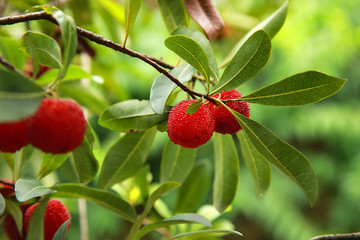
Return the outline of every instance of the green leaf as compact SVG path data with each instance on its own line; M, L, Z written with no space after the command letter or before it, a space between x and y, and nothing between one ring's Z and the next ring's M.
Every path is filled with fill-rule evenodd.
M155 230L156 229L162 228L177 224L190 224L194 223L197 224L201 224L207 227L211 227L211 224L209 220L202 216L197 214L192 213L188 213L186 214L180 214L166 219L160 222L149 224L145 226L141 229L138 232L135 239L137 240L139 239L148 233Z
M60 154L53 155L53 154L48 153L44 153L42 163L40 170L38 174L38 178L39 180L60 167L66 160L69 157L70 153Z
M194 212L199 206L207 194L208 190L209 190L212 177L212 173L210 163L204 160L203 161L197 162L194 166L190 173L182 185L179 189L178 195L174 209L174 213L181 213Z
M30 219L29 224L26 240L43 240L44 238L44 217L46 209L47 203L49 199L46 197L40 201L40 203L36 208L35 212L32 215Z
M175 30L172 34L175 35L183 35L195 40L203 49L205 52L207 56L210 70L212 74L210 75L213 76L218 82L219 78L219 71L215 56L212 48L209 41L206 36L199 31L195 30L196 29L186 28L182 27Z
M150 128L167 119L168 113L161 115L156 114L152 109L149 101L143 100L141 101L133 99L117 103L113 105L108 108L100 115L99 124L104 127L108 128L115 131L125 132L131 130L138 131L142 131Z
M11 63L18 69L23 69L26 59L26 54L18 48L18 40L14 38L6 36L0 36L0 50L1 54L7 61Z
M321 100L334 94L342 88L346 80L334 77L315 71L307 71L309 72L300 73L289 77L275 83L267 86L259 90L241 98L241 100L252 103L280 106L292 106L310 104Z
M194 102L189 105L186 110L186 114L190 114L189 115L193 114L201 107L203 99L199 98L201 99L198 99Z
M5 200L0 192L0 216L2 216L5 211L6 205Z
M11 153L6 153L0 152L0 161L3 160L5 160L7 164L11 170L13 172L14 172L14 168L15 160L14 155Z
M173 35L166 39L165 42L166 47L170 49L187 62L199 71L206 80L209 81L210 76L212 73L210 69L208 59L206 54L203 48L194 40L186 36L180 35Z
M125 13L125 37L123 47L124 45L125 47L126 41L133 28L134 23L140 9L142 2L142 0L125 0L125 9L124 7Z
M193 166L194 161L196 157L197 152L197 148L192 149L190 148L184 148L179 145L173 143L172 141L168 140L168 141L164 148L162 156L160 174L160 182L175 181L182 183L186 178L190 172Z
M15 182L15 195L16 199L20 202L24 202L35 197L37 197L47 195L55 192L55 191L44 186L38 181L36 180L32 180L20 179Z
M213 200L215 208L221 213L231 204L234 199L236 193L239 177L239 163L238 156L235 145L231 135L227 134L226 135L215 133L214 136L214 159L215 163L214 168L215 175L214 179L213 194Z
M157 132L155 128L147 130L143 132L137 132L129 133L122 137L111 147L107 153L102 166L100 176L99 175L98 187L104 189L110 188L113 185L133 176L143 165L148 155L152 145L155 136Z
M122 199L118 196L113 193L104 190L92 188L87 187L79 184L74 184L70 183L68 184L60 184L53 187L53 188L57 192L52 196L62 198L60 197L67 198L83 198L89 200L98 204L104 207L117 214L124 219L131 222L136 222L136 214L134 208L127 202Z
M86 134L81 145L72 151L72 155L75 165L76 172L78 176L80 182L83 183L88 182L94 178L97 173L98 169L98 163L93 153L93 147L94 137L93 132L89 124L88 123L86 131Z
M204 235L204 238L206 235L213 234L223 234L221 235L234 234L240 236L242 236L243 235L239 232L232 230L219 230L213 229L215 230L204 230L192 232L182 233L176 235L176 236L169 238L169 240L177 239L180 238L189 236Z
M16 73L5 70L1 68L0 69L0 122L14 122L27 117L35 113L39 106L42 100L44 93L43 89L38 86L26 77Z
M295 182L306 195L311 206L315 204L318 192L318 182L314 170L306 157L296 149L280 139L276 136L268 129L257 122L246 117L241 114L234 111L229 108L224 104L223 104L234 116L242 127L245 132L254 146L259 152L262 155L273 165L286 174L289 178Z
M5 200L6 211L12 216L15 222L17 229L22 229L23 223L23 215L21 210L19 206L13 201L9 199L5 198L4 200Z
M42 33L38 33L30 31L26 31L19 41L19 48L32 57L34 65L39 63L53 68L61 68L61 50L57 42L52 38ZM36 76L35 71L33 76Z
M164 22L170 34L171 33L177 28L180 27L185 27L189 25L189 18L183 1L181 0L157 0L158 5Z
M251 174L255 184L256 194L258 198L262 197L267 191L270 185L271 179L271 166L269 162L261 155L253 145L247 135L243 131L239 131L237 134L240 143L242 155L246 165L249 170Z
M80 66L74 65L70 65L62 81L76 80L78 79L87 78L91 78L92 76L82 68ZM46 85L50 83L55 80L60 70L56 69L50 69L40 76L36 81L37 85Z
M141 196L145 199L147 199L149 195L149 185L148 175L150 171L150 169L149 165L146 165L140 169L137 173L135 177L135 181L141 193Z
M211 94L214 93L219 92L222 90L230 90L235 88L242 84L254 76L264 67L268 60L270 56L271 46L271 40L268 34L264 30L259 30L252 35L242 46L228 65L224 71L222 75L218 84L214 88Z
M73 59L76 53L78 43L76 26L74 20L69 16L65 14L60 10L56 9L58 10L53 11L52 16L56 19L60 26L62 31L61 33L63 45L62 60L62 65L63 67L59 73L58 78L58 79L62 79L65 75L67 70Z
M263 30L267 32L272 39L275 35L276 35L283 25L285 21L287 14L289 1L287 0L286 0L282 6L275 12L257 25L246 34L235 46L231 51L229 55L226 57L224 62L221 66L226 66L232 59L236 53L250 36L257 31L262 29Z
M170 80L164 75L160 75L154 79L151 89L150 94L150 103L152 108L155 113L160 114L164 114L166 102L170 95L177 86L175 83ZM194 76L195 69L191 65L187 64L183 64L172 69L169 73L176 78L181 82L184 83L192 79L193 74Z
M70 221L70 219L69 219L65 221L58 229L55 233L52 240L66 240L66 237L68 228Z

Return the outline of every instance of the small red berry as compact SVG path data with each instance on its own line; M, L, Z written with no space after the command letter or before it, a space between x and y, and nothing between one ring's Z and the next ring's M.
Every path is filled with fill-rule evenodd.
M242 129L235 117L225 107L221 105L215 105L210 103L209 106L214 115L215 123L215 131L222 134L233 134L237 132ZM227 106L233 110L247 117L251 116L250 115L250 109L248 103L239 101L233 102L226 102ZM228 91L222 91L220 97L221 100L238 99L243 95L235 89ZM219 98L219 93L211 97Z
M36 114L26 120L27 134L31 144L44 152L58 154L69 152L73 150L82 143L86 129L86 122L83 111L79 105L75 101L69 100L55 100L44 98Z
M23 147L30 143L29 142L29 141L26 134L25 122L23 119L22 121L5 123L1 123L0 126L0 151L13 153L19 150Z
M44 240L52 240L53 237L56 232L62 224L66 221L71 218L70 214L68 210L64 204L61 201L57 200L50 200L47 204L45 213L44 218ZM24 221L24 225L26 232L28 231L29 223L32 215L35 211L39 204L38 202L27 209L25 213ZM71 219L70 221L67 231L69 231L69 230L71 223Z
M22 237L20 234L18 230L15 222L12 216L8 215L5 219L5 223L4 225L5 231L7 235L10 240L21 240L26 239L26 233L24 225L24 216L26 211L31 205L32 204L24 203L20 206L23 216L23 220Z
M168 136L174 143L186 148L195 148L209 141L212 136L214 131L215 123L213 116L209 109L202 104L196 112L192 114L187 114L186 110L190 104L196 100L186 100L182 101L172 108L169 115L167 128Z

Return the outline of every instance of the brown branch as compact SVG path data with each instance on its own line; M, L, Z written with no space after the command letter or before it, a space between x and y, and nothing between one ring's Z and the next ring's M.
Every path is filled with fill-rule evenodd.
M340 234L335 234L323 235L319 236L309 239L310 240L359 240L360 238L360 232L356 233L352 233Z

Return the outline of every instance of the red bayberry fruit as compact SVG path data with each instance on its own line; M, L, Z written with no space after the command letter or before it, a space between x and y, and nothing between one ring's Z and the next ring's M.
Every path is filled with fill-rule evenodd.
M5 221L4 228L5 226L5 231L7 235L10 240L21 240L26 239L26 233L24 225L24 216L26 211L31 205L32 204L24 203L20 206L23 216L23 220L22 237L20 234L18 230L15 222L12 216L8 215L7 217L6 215Z
M45 213L44 218L44 240L52 240L53 237L56 232L63 223L69 219L71 219L70 213L66 207L61 201L57 200L50 200L47 204ZM29 223L32 215L35 211L39 204L38 202L30 207L26 210L24 220L24 224L26 232L28 231ZM67 231L69 231L70 226L71 224L71 220L70 220Z
M179 103L173 107L169 115L167 128L168 136L174 143L186 148L195 148L201 145L206 143L211 138L214 131L215 123L213 116L209 109L202 104L196 112L192 114L187 114L186 110L190 104L196 100L186 100Z
M25 122L23 119L22 121L5 123L1 123L0 126L0 151L5 152L9 152L13 153L20 149L30 143L29 142L29 141L26 134Z
M27 133L30 143L44 152L59 154L68 152L73 150L81 144L83 140L86 128L86 122L83 111L79 105L75 101L69 100L55 100L44 98L36 114L26 120Z
M5 197L9 197L13 196L15 192L14 193L14 188L13 181L11 180L6 179L2 179L0 180L4 183L0 183L0 194L1 194Z
M222 134L233 134L237 132L242 129L235 117L225 107L221 105L216 105L209 103L209 107L213 113L215 121L215 131ZM239 101L233 102L226 102L227 106L233 110L247 117L251 116L250 115L250 109L248 103ZM238 99L243 95L235 89L228 91L222 91L220 97L221 100ZM211 97L219 98L219 93Z

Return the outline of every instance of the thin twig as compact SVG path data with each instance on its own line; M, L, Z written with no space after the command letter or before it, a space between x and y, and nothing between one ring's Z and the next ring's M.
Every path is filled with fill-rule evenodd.
M0 180L0 183L4 185L11 186L9 187L14 187L14 184L12 183L6 182L8 181Z
M319 236L309 239L310 240L360 240L360 232L356 232L358 233L353 233L339 234L335 234L323 235Z
M25 75L20 71L14 66L10 63L2 56L0 54L0 64L2 65L8 69L17 73L21 75Z

